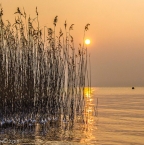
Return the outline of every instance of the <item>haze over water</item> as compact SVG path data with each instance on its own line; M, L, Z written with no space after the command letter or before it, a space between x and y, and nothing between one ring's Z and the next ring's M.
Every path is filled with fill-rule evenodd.
M144 18L144 1L142 0L82 0L75 0L71 1L63 0L59 1L59 0L50 1L50 0L45 1L35 0L35 2L29 0L21 1L17 0L13 1L0 0L4 11L4 21L6 24L8 19L12 23L14 23L15 17L14 12L16 12L17 7L21 7L20 8L22 12L24 7L27 14L27 18L29 16L33 19L36 17L35 12L35 8L38 8L40 24L40 27L43 31L45 24L48 28L53 27L53 20L56 15L58 16L58 22L56 30L58 34L60 27L64 32L64 23L66 19L69 28L70 24L74 24L74 29L71 33L74 38L75 47L79 47L79 43L83 43L83 34L84 26L88 23L90 23L90 27L86 34L86 38L90 38L91 44L87 47L91 55L92 81L92 87L99 86L105 87L114 86L144 86L144 76L143 78L144 70Z

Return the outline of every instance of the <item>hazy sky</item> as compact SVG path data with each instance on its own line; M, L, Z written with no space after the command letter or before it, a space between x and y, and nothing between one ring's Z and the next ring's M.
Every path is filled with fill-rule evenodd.
M41 26L47 25L50 27L52 26L54 17L58 14L58 24L57 31L61 27L63 27L64 22L66 19L69 25L73 23L75 24L73 34L76 47L83 39L83 32L85 24L90 23L91 25L89 30L86 34L87 38L91 39L91 44L88 46L89 52L91 55L92 81L92 86L144 86L144 0L1 0L0 3L2 4L4 11L4 20L9 19L10 21L14 21L14 13L17 7L23 8L24 7L27 13L31 15L31 17L35 18L35 7L37 6L39 11Z

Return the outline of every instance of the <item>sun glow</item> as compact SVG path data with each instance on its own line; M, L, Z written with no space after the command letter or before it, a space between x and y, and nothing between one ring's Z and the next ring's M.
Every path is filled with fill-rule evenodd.
M92 92L91 88L85 88L84 90L84 94L86 98L92 98L91 90Z
M89 45L90 44L90 40L88 39L86 39L85 42L85 44Z

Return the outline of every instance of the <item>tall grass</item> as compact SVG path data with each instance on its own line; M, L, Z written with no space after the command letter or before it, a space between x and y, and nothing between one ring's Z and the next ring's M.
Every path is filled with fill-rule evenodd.
M58 16L55 17L53 23L53 29L46 26L45 25L43 30L40 29L39 15L36 7L36 18L34 19L28 17L25 11L22 12L19 8L17 8L15 20L15 24L12 24L8 21L4 23L3 20L3 9L0 10L0 127L7 126L11 125L14 126L29 124L34 124L37 122L43 123L48 121L48 117L50 120L61 119L67 121L73 121L75 117L79 114L83 114L85 102L84 95L84 88L86 84L86 81L88 69L88 54L87 50L84 46L84 44L79 46L79 48L74 48L74 40L71 34L74 24L72 24L68 29L67 22L64 23L65 33L63 33L61 29L57 37L55 32L58 19ZM87 24L84 29L84 35L88 28L89 24ZM37 24L37 28L34 28L33 24L34 20Z

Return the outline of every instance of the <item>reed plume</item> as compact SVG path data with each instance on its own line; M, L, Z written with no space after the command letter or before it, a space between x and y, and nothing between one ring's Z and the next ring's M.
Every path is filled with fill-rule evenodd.
M69 27L69 31L66 30L67 26L66 20L64 25L65 27L66 34L64 37L64 33L61 28L58 36L54 36L56 35L55 28L58 21L58 16L55 17L53 22L54 28L49 28L45 26L48 29L41 31L39 26L38 11L36 6L36 18L32 19L29 15L28 19L25 10L23 13L18 7L15 13L16 16L14 25L7 21L7 24L4 23L2 18L3 16L3 10L1 7L0 14L0 117L1 127L11 125L16 125L26 123L32 121L33 123L42 121L43 118L48 120L48 116L52 121L55 118L61 119L68 121L73 121L75 117L79 114L83 114L85 102L84 95L84 88L86 84L87 62L87 50L82 45L77 50L74 46L74 39L69 32L73 29L74 23ZM37 28L34 28L33 23L37 19ZM87 24L84 31L87 31L90 24Z

